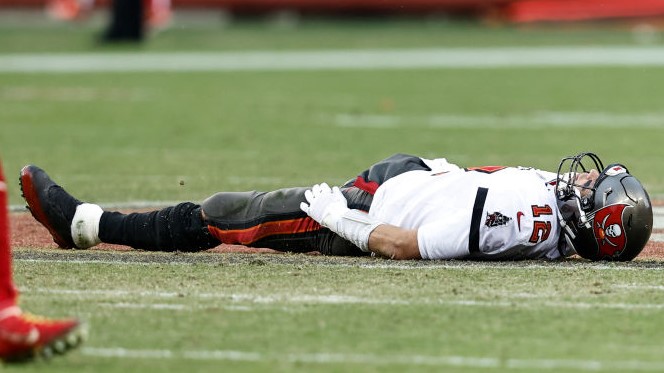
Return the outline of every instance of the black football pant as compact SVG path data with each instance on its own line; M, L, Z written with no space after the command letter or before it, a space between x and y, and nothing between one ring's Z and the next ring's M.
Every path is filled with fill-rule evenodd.
M223 243L268 248L281 251L300 252L318 251L325 255L337 255L358 256L367 254L349 242L321 226L300 209L300 203L305 201L304 192L309 188L287 188L269 192L222 192L209 197L201 205L188 202L153 212L125 214L114 212L104 212L100 222L99 236L102 242L125 245L139 249L155 251L197 251L209 249ZM347 199L350 208L369 211L375 190L385 181L406 171L429 169L419 157L397 154L375 164L340 188Z
M188 202L146 213L123 214L118 212L104 212L100 222L99 236L102 242L125 245L138 249L154 251L199 251L215 247L221 243L235 244L293 252L306 252L317 251L325 255L359 256L367 254L352 244L325 228L309 217L299 207L301 202L305 201L304 193L308 188L288 188L270 192L221 192L210 197L200 205ZM349 207L368 211L373 196L359 188L349 187L342 190L349 202Z

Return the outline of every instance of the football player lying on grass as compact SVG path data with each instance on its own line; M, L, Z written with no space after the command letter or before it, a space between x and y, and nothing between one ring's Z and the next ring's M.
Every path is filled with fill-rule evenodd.
M77 319L69 319L55 320L23 313L17 304L18 294L12 279L12 271L8 214L7 207L7 189L0 162L0 360L7 362L22 362L39 356L48 358L55 354L62 354L79 345L86 335L85 327Z
M79 201L54 182L42 169L32 165L23 167L20 177L22 191L32 215L47 228L60 247L86 249L101 242L125 245L144 250L175 251L201 251L224 243L294 252L317 251L325 255L359 256L372 254L393 259L469 259L484 260L555 259L576 254L591 260L631 260L639 254L649 239L653 221L651 201L640 183L623 165L614 164L604 167L599 157L591 152L562 159L556 173L521 167L459 167L442 158L430 159L398 154L377 163L342 186L330 188L327 184L289 188L268 192L219 192L199 204L187 202L152 212L126 214L103 210L100 206Z

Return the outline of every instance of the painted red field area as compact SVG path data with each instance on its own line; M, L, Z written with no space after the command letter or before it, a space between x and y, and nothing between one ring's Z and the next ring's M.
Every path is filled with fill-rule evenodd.
M11 241L13 247L42 248L49 248L54 249L58 246L53 242L51 237L47 230L40 225L28 212L24 213L15 213L11 215L11 230L12 228ZM660 242L650 241L638 259L646 260L655 259L664 259L664 242ZM266 253L278 253L270 249L264 249L250 248L239 245L222 245L208 251L213 252L231 252L236 253L240 252L253 253L265 252ZM130 250L132 249L122 246L106 244L101 244L96 248L103 250ZM664 233L664 229L657 229L653 233Z

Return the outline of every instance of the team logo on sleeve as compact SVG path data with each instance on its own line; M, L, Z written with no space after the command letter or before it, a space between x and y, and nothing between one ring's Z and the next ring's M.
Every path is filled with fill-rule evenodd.
M600 253L604 254L608 256L613 256L622 252L626 244L626 237L624 233L624 229L622 219L623 211L629 205L625 204L616 204L602 208L596 212L593 221L594 223L593 228L596 241L597 241Z
M504 226L508 224L512 219L512 218L504 215L499 212L495 212L490 214L487 211L487 216L485 221L485 225L488 227L495 227Z

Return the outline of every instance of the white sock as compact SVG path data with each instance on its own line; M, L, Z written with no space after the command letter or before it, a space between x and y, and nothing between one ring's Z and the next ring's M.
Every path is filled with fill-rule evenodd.
M100 243L101 241L98 236L100 219L103 212L100 206L93 204L85 203L77 206L76 211L71 224L71 233L73 241L77 248L84 249L94 246Z

